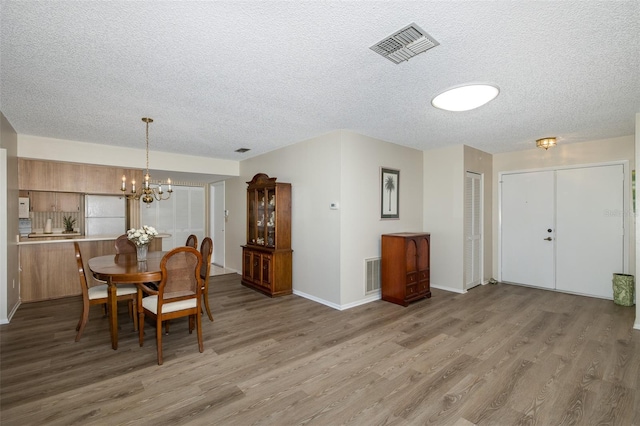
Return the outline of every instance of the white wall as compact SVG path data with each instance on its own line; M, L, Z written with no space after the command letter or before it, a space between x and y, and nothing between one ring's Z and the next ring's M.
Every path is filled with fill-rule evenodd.
M8 323L20 304L19 283L19 258L16 240L18 233L18 180L17 157L17 136L13 128L4 115L0 112L0 324Z
M346 308L380 298L379 294L366 296L365 258L381 257L381 234L404 232L422 232L423 177L422 166L422 155L420 151L343 130L341 134L341 182L340 260L341 307ZM381 219L381 167L399 170L399 219ZM328 209L326 204L321 208Z
M431 233L431 260L430 275L432 287L463 293L464 289L463 263L464 255L464 181L465 174L464 161L464 145L455 146L423 152L424 176L424 231Z
M226 248L227 262L230 268L241 270L241 251L240 246L246 243L246 184L256 173L265 173L271 177L277 177L277 181L291 183L292 188L292 231L293 267L293 289L298 293L333 306L340 305L340 210L328 210L329 202L340 201L340 132L337 131L240 162L240 178L227 181L226 204L233 207L226 228L241 228L242 232L230 231L226 236L228 244Z
M635 266L633 269L635 276L635 286L636 308L636 312L634 328L640 330L640 302L640 297L638 296L640 288L638 272L638 265L640 265L640 233L636 232L635 236L636 248L636 261ZM635 130L635 164L640 164L640 113L636 113ZM635 218L640 211L640 203L636 201L636 212ZM640 189L637 186L636 192Z
M228 182L226 203L235 210L242 208L239 212L231 212L227 228L227 264L234 269L241 269L240 246L246 242L245 232L246 184L255 174L261 172L292 184L292 220L293 286L295 293L339 309L344 309L379 298L378 294L371 296L365 295L364 258L380 257L380 237L382 233L406 231L421 231L422 185L421 155L419 151L345 131L335 131L264 155L243 161L240 166L241 177ZM400 220L380 220L380 170L383 166L400 170ZM332 202L340 203L338 211L329 209ZM231 231L240 227L242 232Z
M246 244L246 233L247 229L246 210L246 191L247 185L245 182L250 181L244 176L237 177L225 180L225 207L229 213L225 221L225 268L241 273L242 269L242 256L241 245Z

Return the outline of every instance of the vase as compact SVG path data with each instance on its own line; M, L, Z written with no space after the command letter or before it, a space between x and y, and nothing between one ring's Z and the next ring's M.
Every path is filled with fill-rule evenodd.
M145 244L144 245L140 245L136 246L137 256L137 261L140 262L146 261L147 259L148 246L149 245Z

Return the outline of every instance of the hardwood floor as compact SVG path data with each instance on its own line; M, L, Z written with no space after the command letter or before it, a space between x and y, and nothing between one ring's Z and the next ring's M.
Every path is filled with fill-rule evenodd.
M481 286L463 295L433 289L433 297L404 307L379 301L340 312L294 295L271 299L240 285L238 274L211 277L210 298L215 323L203 318L204 353L198 353L196 334L188 334L186 319L172 321L170 334L163 339L164 365L157 366L153 325L146 325L145 347L140 347L124 304L120 316L119 350L111 350L107 321L98 307L93 308L81 342L74 342L76 324L81 310L80 298L22 304L11 323L0 327L0 423L4 425L114 425L118 424L189 425L426 425L594 425L599 424L640 425L640 331L632 329L635 309L619 306L609 301L502 284Z

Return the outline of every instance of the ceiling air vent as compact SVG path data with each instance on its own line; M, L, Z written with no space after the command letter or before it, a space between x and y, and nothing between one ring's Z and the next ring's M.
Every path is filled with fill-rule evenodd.
M383 56L396 64L406 61L416 55L424 52L440 44L418 26L413 23L387 37L369 48L375 52Z

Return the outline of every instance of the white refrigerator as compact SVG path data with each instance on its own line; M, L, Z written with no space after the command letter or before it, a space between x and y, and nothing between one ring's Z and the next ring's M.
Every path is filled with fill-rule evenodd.
M85 236L92 236L102 235L107 236L117 236L126 233L126 201L124 197L119 196L97 195L85 195Z

